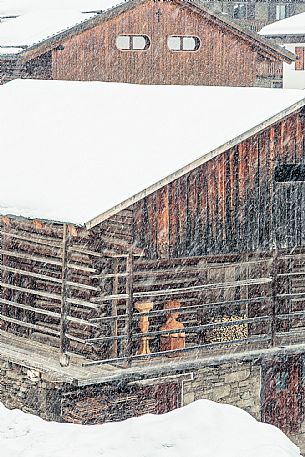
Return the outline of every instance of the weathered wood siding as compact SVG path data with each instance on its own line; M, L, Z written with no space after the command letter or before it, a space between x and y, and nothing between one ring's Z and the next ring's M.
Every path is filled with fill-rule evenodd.
M68 80L95 80L155 84L192 84L246 86L254 85L257 74L258 54L251 43L246 43L242 37L206 19L198 12L180 4L172 2L155 2L151 0L100 24L63 42L64 50L53 50L53 78ZM143 34L148 36L151 42L149 49L142 51L121 51L116 48L115 40L119 34ZM192 52L181 51L181 52L170 51L167 46L168 35L188 35L200 37L201 45L198 51Z
M278 427L286 433L298 432L304 419L304 355L284 356L276 358L272 361L265 362L262 367L262 420Z
M292 184L294 191L282 185L283 190L277 190L275 199L274 169L277 163L305 163L304 138L304 120L301 114L294 114L234 147L136 203L133 208L135 241L139 247L146 248L148 257L153 258L160 258L241 252L272 249L276 242L279 248L305 244L305 239L301 235L305 229L305 218L301 213L301 197L305 191L304 184L300 183Z
M17 79L41 79L48 80L52 79L52 51L49 51L32 59L27 61L11 60L0 60L0 84L3 84L12 80Z

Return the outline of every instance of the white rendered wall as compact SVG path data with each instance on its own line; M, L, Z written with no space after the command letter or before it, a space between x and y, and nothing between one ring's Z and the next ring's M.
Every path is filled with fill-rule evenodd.
M301 89L305 89L305 70L295 70L295 62L289 64L283 63L283 88ZM294 43L292 44L285 44L284 47L293 53L295 53L295 47L305 47L305 43Z

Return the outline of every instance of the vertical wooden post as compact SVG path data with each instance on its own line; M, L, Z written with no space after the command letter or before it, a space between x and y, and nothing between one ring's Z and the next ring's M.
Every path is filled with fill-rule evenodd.
M11 249L10 244L10 239L5 234L5 232L9 232L9 228L10 224L9 219L7 216L2 217L2 222L1 227L3 231L2 238L1 246L3 250L8 251ZM1 287L1 298L8 300L12 299L11 298L11 293L7 288ZM1 270L1 276L2 282L6 283L10 283L9 274L7 271ZM1 309L1 313L5 316L10 316L9 306L5 304L2 304ZM0 325L0 329L6 331L13 325L1 320ZM1 262L2 266L9 266L8 256L1 254Z
M114 274L112 286L112 294L117 296L118 292L119 279L118 276L118 260L116 257L113 261L113 274ZM116 318L112 322L112 336L117 338L118 334L118 322ZM118 340L114 338L113 342L112 351L112 357L115 358L118 356ZM118 300L114 299L112 301L111 316L113 317L117 317L117 308Z
M66 337L67 325L67 319L69 312L69 305L67 301L67 274L68 270L67 266L68 248L68 239L69 237L68 232L68 228L67 224L64 224L63 229L62 252L62 273L61 277L62 281L61 294L61 311L60 334L60 366L69 366L69 357L67 353L69 346L69 341Z
M131 364L132 350L132 335L133 313L133 306L134 308L133 299L133 266L134 260L132 252L129 252L127 257L126 268L127 277L126 278L126 295L127 293L126 306L127 321L126 332L126 351L125 355L127 359L128 366L132 365Z
M272 347L275 345L276 327L277 302L278 284L278 251L276 248L273 255L272 268L271 266L272 270L271 272L272 276L272 298L271 319L272 317L271 324L271 339L270 344Z

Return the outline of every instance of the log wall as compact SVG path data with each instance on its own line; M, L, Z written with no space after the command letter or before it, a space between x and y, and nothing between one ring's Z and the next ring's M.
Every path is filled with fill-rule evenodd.
M52 51L49 51L32 59L27 61L13 60L0 60L0 84L3 84L12 80L17 79L41 79L48 80L52 79Z

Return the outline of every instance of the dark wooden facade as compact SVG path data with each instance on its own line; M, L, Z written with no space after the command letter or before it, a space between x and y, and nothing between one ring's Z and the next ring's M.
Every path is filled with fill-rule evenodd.
M262 371L262 421L270 423L278 427L283 431L287 433L297 433L299 430L304 419L305 407L304 408L305 392L305 368L304 366L305 354L292 356L283 355L263 364Z
M152 84L183 84L237 86L271 86L274 81L281 82L283 61L290 61L289 57L281 55L279 50L268 48L258 36L250 36L232 23L227 24L222 20L193 5L177 1L166 1L156 2L149 0L131 6L123 11L111 15L106 19L97 21L95 26L71 35L53 44L43 43L35 49L29 50L10 66L15 67L15 77L12 68L5 75L6 62L2 63L4 81L14 77L47 78L63 80L92 80ZM116 38L120 35L146 35L151 45L145 50L119 50L116 46ZM195 36L199 41L199 49L195 51L173 51L168 48L167 40L169 36ZM36 58L44 54L45 66L40 66Z
M305 240L304 198L305 185L303 181L275 182L275 169L282 164L305 164L304 140L304 118L302 110L284 119L226 151L157 191L142 199L131 207L133 218L134 241L138 247L145 249L149 258L172 258L184 256L196 256L212 254L241 253L270 250L276 247L281 248L304 246Z

